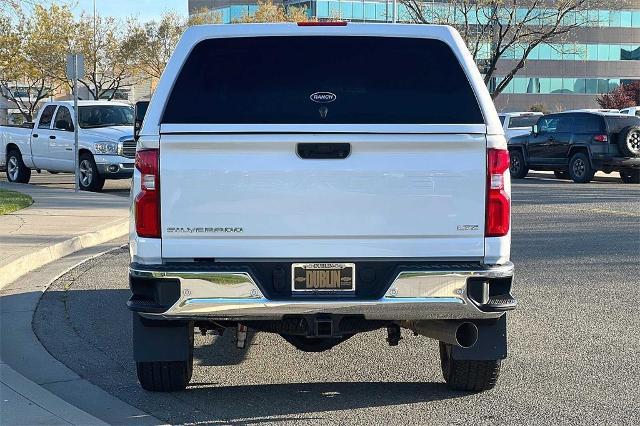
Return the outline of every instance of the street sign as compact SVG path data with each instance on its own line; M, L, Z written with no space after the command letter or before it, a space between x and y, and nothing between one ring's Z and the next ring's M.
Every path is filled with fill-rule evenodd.
M67 54L66 71L66 75L69 80L78 79L82 79L84 76L84 56L81 54Z

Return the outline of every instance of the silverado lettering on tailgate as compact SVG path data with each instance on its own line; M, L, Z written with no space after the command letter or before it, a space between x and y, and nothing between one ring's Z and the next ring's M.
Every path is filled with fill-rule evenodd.
M244 228L240 227L167 227L165 232L170 233L242 233Z

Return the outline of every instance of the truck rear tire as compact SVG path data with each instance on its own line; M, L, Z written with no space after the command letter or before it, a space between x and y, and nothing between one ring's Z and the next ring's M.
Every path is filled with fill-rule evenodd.
M522 179L527 176L529 170L525 162L522 152L518 150L514 150L509 152L510 156L510 169L509 167L511 177L515 179Z
M150 362L136 362L138 380L144 390L155 392L167 392L180 391L185 389L190 381L192 374L193 364L193 357L188 361Z
M442 373L447 384L452 389L465 391L478 392L492 389L495 385L499 376L501 360L459 360L453 359L452 354L451 345L439 341L439 349Z
M7 168L6 172L7 178L9 182L20 183L28 183L30 179L31 175L31 170L24 165L20 151L13 149L8 152L7 159Z
M189 355L187 360L181 361L158 361L136 362L137 374L139 382L143 389L154 392L171 392L184 390L191 380L193 371L193 347L194 343L193 327L190 327L189 334Z
M105 179L99 173L94 159L92 155L87 153L80 154L79 163L79 186L81 190L95 192L99 192L104 188Z
M578 152L571 157L569 164L569 174L573 181L577 183L588 183L592 180L594 176L596 171L591 166L588 156L582 152Z

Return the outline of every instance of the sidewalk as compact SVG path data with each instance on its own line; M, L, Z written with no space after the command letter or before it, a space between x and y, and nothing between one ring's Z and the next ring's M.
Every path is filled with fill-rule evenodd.
M604 173L599 171L595 175L595 181L612 182L618 183L621 182L618 172L613 172L609 174ZM557 180L554 175L552 171L530 171L527 177L533 177L549 179ZM567 182L571 182L569 179Z
M0 394L2 398L2 406L0 412L0 418L3 425L33 425L37 424L48 425L66 425L70 424L87 425L108 425L103 422L66 402L18 373L6 364L0 361Z
M0 346L0 423L10 425L56 424L108 424L78 407L76 402L89 399L119 416L112 419L115 423L127 423L135 419L153 423L157 422L80 378L48 354L33 332L31 325L33 314L42 293L56 276L88 256L96 255L103 249L96 247L83 254L68 255L126 235L128 231L129 199L124 197L9 183L1 181L0 188L24 193L33 197L34 203L28 208L0 217L0 335L2 342ZM50 386L56 383L64 383L66 391L76 398L73 405L64 400L69 397L56 392ZM60 262L51 263L65 256Z
M0 289L24 274L52 261L78 250L96 245L128 233L129 198L108 195L60 189L54 189L23 184L14 184L2 181L0 188L24 193L33 197L34 203L29 207L7 215L0 216Z

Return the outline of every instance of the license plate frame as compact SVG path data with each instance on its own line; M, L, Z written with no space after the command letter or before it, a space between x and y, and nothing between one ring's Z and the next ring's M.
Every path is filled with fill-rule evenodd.
M291 286L292 292L297 293L354 293L356 288L356 271L354 263L329 262L309 262L307 263L293 263L291 267Z

